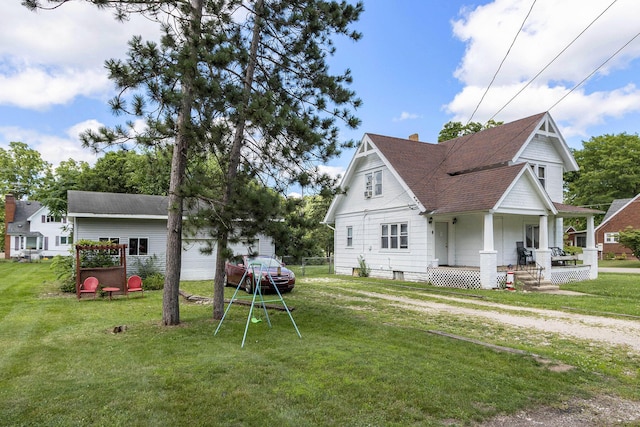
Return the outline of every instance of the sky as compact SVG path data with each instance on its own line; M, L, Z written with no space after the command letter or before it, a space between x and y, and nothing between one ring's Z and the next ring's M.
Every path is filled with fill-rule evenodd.
M342 126L341 139L359 141L366 132L404 138L418 132L421 141L437 142L437 135L447 121L484 122L490 119L507 122L548 110L571 148L579 149L593 136L622 133L637 134L640 130L640 2L635 0L364 0L364 12L352 28L364 34L360 42L335 38L337 52L330 60L331 72L338 73L350 68L354 79L352 87L364 104L355 112L363 124L355 131ZM124 122L128 118L112 116L107 102L115 92L104 67L104 60L126 56L127 42L134 34L157 40L159 29L154 23L137 16L124 23L117 22L109 10L100 10L84 2L72 1L54 10L33 12L20 5L21 0L4 0L0 22L0 147L6 149L11 141L22 141L41 153L43 159L55 166L70 158L94 163L98 155L80 145L79 134L85 129ZM347 151L321 168L335 175L345 172L354 151Z

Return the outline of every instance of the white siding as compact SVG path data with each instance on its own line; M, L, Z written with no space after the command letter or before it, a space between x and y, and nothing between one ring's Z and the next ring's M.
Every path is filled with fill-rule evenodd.
M157 270L164 272L166 265L166 220L99 219L91 218L77 218L75 224L75 240L97 240L102 237L110 238L117 237L121 244L129 244L129 238L149 238L148 256L127 256L127 270L129 275L135 273L138 260L144 262L155 254ZM204 280L213 279L215 275L215 260L216 254L215 247L212 254L204 254L199 250L206 247L207 241L199 236L199 238L184 238L181 271L181 280ZM258 250L260 254L269 255L275 255L275 247L271 238L260 235L251 247ZM246 245L238 244L230 246L234 253L247 253Z
M401 184L386 167L377 155L373 153L358 159L358 168L348 185L348 194L343 197L336 209L335 218L334 246L336 271L340 273L349 273L358 266L358 259L361 255L376 276L393 277L393 271L425 273L428 263L432 256L428 248L434 246L428 244L428 227L427 218L419 214L414 202ZM408 226L408 249L381 249L381 224L399 224L405 222ZM365 198L365 174L382 169L383 177L383 188L382 195ZM353 243L351 247L347 247L347 227L353 227Z
M546 175L545 182L545 188L552 201L561 203L563 200L563 161L554 144L547 138L541 138L539 137L532 140L527 146L520 157L516 162L528 162L537 166L544 166Z
M511 212L522 211L520 212L535 211L546 212L546 207L538 194L534 190L533 186L529 179L524 176L518 180L508 193L499 207L498 210L507 210Z
M165 220L102 219L90 218L77 218L75 222L74 237L74 241L85 240L93 240L97 241L101 238L119 238L120 244L129 244L129 238L148 238L148 255L144 256L131 256L127 254L127 269L128 273L134 273L138 262L144 262L156 254L156 265L159 271L164 272L165 268L166 250L166 234L167 232Z

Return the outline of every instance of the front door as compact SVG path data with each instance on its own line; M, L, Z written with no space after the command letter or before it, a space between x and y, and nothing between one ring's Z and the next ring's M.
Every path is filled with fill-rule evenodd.
M435 222L435 257L439 260L438 263L440 265L448 265L448 222Z

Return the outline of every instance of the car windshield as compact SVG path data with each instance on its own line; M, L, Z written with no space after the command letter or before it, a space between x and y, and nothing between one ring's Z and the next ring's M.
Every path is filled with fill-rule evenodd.
M279 267L281 266L280 262L277 260L273 258L267 257L257 257L253 258L248 258L247 261L248 265L261 265L268 268Z

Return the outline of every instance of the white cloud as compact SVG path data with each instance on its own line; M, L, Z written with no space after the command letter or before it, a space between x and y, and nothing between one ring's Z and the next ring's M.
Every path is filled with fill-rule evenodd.
M567 97L550 111L557 121L572 124L562 129L566 136L585 135L588 127L601 123L608 117L618 117L627 113L640 111L640 92L622 71L633 65L631 60L640 57L640 37L603 67L584 85L568 94L570 90L608 59L612 54L635 36L638 32L637 17L640 12L640 2L629 1L617 2L528 87L505 107L517 93L596 18L610 3L597 0L583 0L578 8L573 0L548 0L536 2L526 23L473 119L475 121L486 121L502 109L495 120L509 121L549 109L564 96ZM454 35L466 43L466 52L454 75L465 86L444 109L455 116L452 120L465 121L469 119L498 68L532 4L529 0L496 0L472 10L464 10L460 19L452 23Z
M107 78L107 72L104 68L104 61L111 58L123 58L126 53L128 40L135 34L141 34L146 39L158 39L159 28L157 24L138 16L133 16L129 22L121 23L114 19L112 9L102 10L84 2L68 2L54 10L31 12L17 1L3 4L2 19L4 23L0 27L0 74L0 105L12 105L24 108L45 109L51 105L68 103L78 96L103 97L112 87Z
M84 122L74 126L67 131L68 137L61 137L39 133L31 130L14 127L0 127L0 147L7 149L10 142L17 141L24 143L41 154L42 159L52 164L54 168L58 166L61 161L72 159L79 161L85 161L93 165L99 156L87 148L83 148L78 135L84 130L88 128L98 127L100 124L96 122Z
M338 178L338 179L344 175L345 169L341 166L337 166L319 165L317 170L321 173L326 174L333 178Z
M71 69L51 70L29 67L8 75L0 75L0 104L17 106L28 109L43 110L53 105L67 104L76 97L82 95L86 96L105 95L108 88L112 86L104 73L90 69Z
M402 112L399 117L393 119L394 123L395 122L418 119L421 117L417 114L406 112Z

